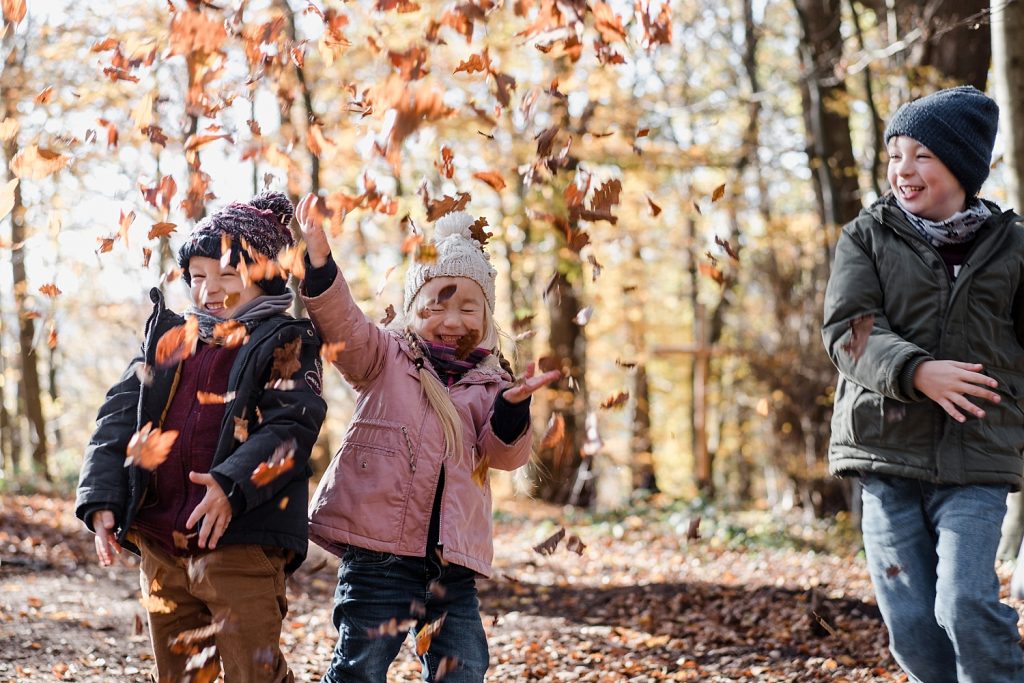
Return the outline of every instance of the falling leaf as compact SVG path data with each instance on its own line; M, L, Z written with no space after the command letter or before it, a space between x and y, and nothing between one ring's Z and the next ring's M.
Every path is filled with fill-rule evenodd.
M212 333L213 339L217 344L226 348L234 348L243 344L248 340L249 336L248 330L243 323L233 319L229 319L214 326Z
M724 197L726 189L726 184L721 184L712 191L711 200L713 203Z
M331 342L322 344L320 350L320 357L324 363L332 363L336 361L340 354L346 348L346 343L342 341L340 342Z
M19 24L24 18L26 14L26 0L2 0L2 5L3 17L5 21L15 25Z
M463 210L471 199L471 195L466 192L459 192L456 197L446 196L430 202L427 208L427 220L432 222L449 213Z
M693 540L699 540L701 537L699 529L701 521L701 515L696 515L690 519L687 529L686 538L688 541Z
M891 565L886 568L886 574L889 578L893 578L897 576L901 573L901 568L897 565Z
M555 551L560 543L566 535L566 531L564 526L557 531L542 542L534 546L533 550L538 553L544 555L552 555Z
M224 394L219 394L211 392L201 391L197 391L196 396L198 403L202 405L223 405L235 399L235 392L228 392Z
M579 310L573 319L574 323L580 326L585 326L591 319L593 312L593 306L588 306Z
M170 614L177 608L177 604L172 601L152 595L140 597L140 603L149 613Z
M248 438L248 419L235 416L233 418L234 423L233 438L243 444Z
M0 141L8 141L14 138L20 128L20 120L10 117L9 117L0 121Z
M561 443L565 435L565 423L564 416L558 412L553 412L550 417L547 429L540 443L540 450L553 448Z
M724 285L725 281L725 276L722 270L711 264L701 263L698 266L698 271L703 275L709 277L720 285Z
M278 446L267 461L261 462L253 472L250 478L254 485L258 487L265 486L293 468L295 464L294 459L294 454L297 442L293 439L283 443Z
M422 657L429 650L433 636L440 631L445 621L447 613L445 612L435 621L424 625L416 635L416 655Z
M489 238L493 236L493 233L485 230L488 224L486 217L480 217L469 226L470 237L480 243L481 247L485 246Z
M179 531L175 530L172 533L172 540L175 548L182 550L185 550L189 548L189 539L198 536L198 531L187 535Z
M270 383L278 379L290 379L301 367L301 338L296 338L280 347L274 349L273 356L274 358L270 378Z
M501 191L507 186L501 174L495 171L481 171L473 174L473 177L484 182L496 191Z
M56 328L55 323L51 323L49 328L47 342L47 347L52 350L58 346L58 336Z
M603 400L600 405L600 409L610 409L618 407L626 403L629 397L629 392L625 391L619 391L610 395Z
M481 338L479 332L475 330L471 330L459 337L456 344L455 355L458 360L465 360L476 348Z
M176 230L176 224L167 222L159 222L153 224L146 238L150 240L168 236Z
M383 326L387 326L389 324L394 320L397 315L393 305L389 304L386 309L384 317L378 323Z
M47 86L37 94L34 100L35 104L44 105L49 103L53 100L54 91L53 86Z
M158 367L167 367L175 364L191 356L194 352L198 339L198 320L194 317L189 317L185 324L174 327L163 334L157 344L155 360Z
M136 216L135 211L129 211L127 214L121 209L119 220L119 227L118 236L124 240L126 246L129 244L128 233L129 228L134 221Z
M874 326L874 314L869 314L852 319L849 323L849 336L841 345L841 349L851 356L852 360L856 362L863 354L866 349L867 344Z
M375 627L367 629L367 634L369 638L383 637L387 636L392 637L396 636L400 633L405 633L416 625L417 619L412 619L398 620L396 617L391 619Z
M190 652L191 647L204 642L212 638L221 632L227 623L227 619L222 618L214 621L208 625L179 632L169 643L169 647L172 653L177 654L186 654ZM186 545L179 548L183 549L187 549L187 542Z
M10 169L18 178L36 180L41 179L65 167L71 161L70 157L45 149L38 148L35 144L20 150L10 162Z
M651 215L656 218L662 211L661 207L654 202L649 195L645 195L647 200Z
M39 287L39 292L51 298L55 298L63 293L55 284L49 283L43 285Z
M479 72L489 72L491 68L490 59L486 47L482 54L473 54L468 58L460 63L452 73L464 72L468 74Z
M442 146L441 151L441 163L435 162L434 166L438 169L442 176L449 179L453 178L454 170L453 162L454 160L454 154L450 148L446 146Z
M458 669L460 665L460 660L452 656L444 656L438 663L434 679L436 681L442 681L448 674L452 673Z
M125 466L133 465L152 471L165 461L178 436L179 432L175 430L163 431L154 427L148 422L132 436L128 444Z
M578 555L582 556L583 552L586 548L586 546L578 536L574 534L570 534L566 539L566 547L568 551L576 553Z
M723 248L730 257L735 261L739 262L739 257L738 253L731 244L729 240L720 238L716 234L715 239L715 243Z
M593 254L589 254L587 261L591 264L593 271L592 277L592 281L595 282L600 275L603 269L603 267L596 259Z

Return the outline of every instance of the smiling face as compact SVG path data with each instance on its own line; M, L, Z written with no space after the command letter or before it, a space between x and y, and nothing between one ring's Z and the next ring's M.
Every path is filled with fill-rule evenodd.
M913 214L932 221L941 221L964 209L967 197L964 188L944 163L926 147L912 138L905 136L895 136L888 141L887 148L889 157L887 178L893 192L903 206Z
M191 281L190 293L193 304L198 308L212 315L225 319L229 319L240 306L253 300L263 294L261 288L251 280L248 285L243 284L241 276L233 266L222 266L220 260L196 255L190 259L188 264Z
M413 305L413 316L410 326L420 337L428 341L454 347L458 346L460 338L471 332L475 334L475 343L479 344L484 335L486 303L482 289L470 278L442 276L429 279L419 292Z

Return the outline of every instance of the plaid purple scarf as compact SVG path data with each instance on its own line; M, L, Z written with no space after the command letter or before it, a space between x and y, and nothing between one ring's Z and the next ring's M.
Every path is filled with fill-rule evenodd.
M464 359L457 358L455 347L434 343L424 340L420 340L420 346L445 385L450 387L455 383L469 370L475 367L488 356L491 355L491 351L483 348L476 348Z

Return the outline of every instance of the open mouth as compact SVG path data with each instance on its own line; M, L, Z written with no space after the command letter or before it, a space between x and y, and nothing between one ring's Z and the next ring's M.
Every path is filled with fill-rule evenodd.
M915 186L905 185L899 187L900 193L902 197L907 198L912 198L918 194L924 191L925 187L923 186Z
M205 311L211 314L216 315L220 312L224 311L225 309L223 302L206 302L203 307Z
M457 346L461 337L460 335L439 335L439 338L442 344L449 346Z

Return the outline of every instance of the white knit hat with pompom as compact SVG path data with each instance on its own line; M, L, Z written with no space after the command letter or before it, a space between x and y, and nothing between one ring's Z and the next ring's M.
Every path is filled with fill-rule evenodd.
M446 214L436 221L433 244L436 248L437 256L435 261L415 261L409 267L406 274L404 293L404 312L408 313L417 294L427 281L438 276L463 277L471 279L480 286L492 311L495 304L495 287L496 271L491 265L488 256L479 242L471 237L470 227L476 220L466 212L458 211Z

